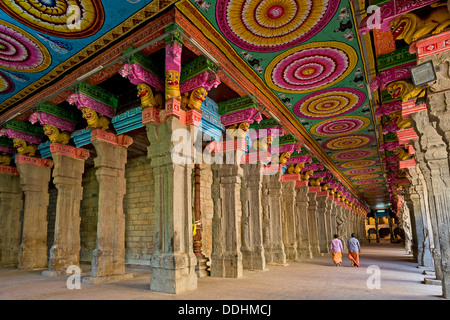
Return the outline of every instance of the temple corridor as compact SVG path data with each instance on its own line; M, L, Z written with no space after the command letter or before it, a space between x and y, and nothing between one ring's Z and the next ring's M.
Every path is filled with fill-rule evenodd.
M331 255L327 254L298 262L291 262L286 266L269 265L266 271L253 271L245 270L243 277L238 279L208 277L198 278L198 288L192 291L173 295L149 290L150 270L127 268L127 273L133 273L133 279L96 285L81 283L80 288L69 290L66 285L68 277L43 278L38 271L21 272L13 268L0 268L0 299L23 299L64 300L80 299L85 300L106 300L113 299L126 300L130 299L149 300L287 300L309 299L320 300L332 299L345 300L442 300L441 285L423 284L424 278L432 278L432 275L423 275L424 269L418 268L411 255L406 254L401 244L381 243L371 243L361 247L361 268L352 268L348 259L344 257L342 267L335 267L331 260ZM368 289L367 282L372 273L367 270L372 266L378 266L380 270L380 288ZM81 275L83 277L89 274L86 269Z
M450 1L425 0L0 0L0 299L288 299L450 299ZM349 268L348 249L357 265L359 243L362 247L360 268ZM343 249L344 267L334 267L331 254L337 263Z

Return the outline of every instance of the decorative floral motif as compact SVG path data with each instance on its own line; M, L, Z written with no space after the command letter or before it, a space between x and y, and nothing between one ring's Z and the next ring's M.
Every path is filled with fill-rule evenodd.
M376 154L377 152L376 150L368 149L353 149L355 150L346 151L335 154L331 156L331 159L339 161L358 160L364 159L372 156Z
M51 62L50 56L46 47L30 34L4 20L0 20L0 67L7 70L25 72L38 72L47 68Z
M275 52L296 46L306 41L319 32L333 17L339 5L339 0L261 0L257 1L235 0L218 0L216 8L216 19L220 29L227 39L242 49L257 52Z
M366 96L362 91L350 88L335 88L323 90L313 93L302 99L293 107L293 112L298 116L302 118L313 119L325 119L333 117L337 115L342 115L350 112L360 107L364 103Z
M91 36L100 29L104 21L104 13L102 4L100 0L11 0L0 2L0 8L15 19L28 26L40 32L58 37L69 38L76 36L77 38Z
M331 42L316 42L298 46L284 52L272 60L265 72L265 79L268 86L275 90L290 93L306 93L325 88L334 84L340 81L350 74L355 67L357 62L357 55L353 48L343 43L330 41Z
M318 136L340 136L344 134L351 134L356 132L365 128L370 124L370 119L358 116L349 117L343 116L345 117L338 117L332 120L326 120L318 123L311 128L311 133Z
M353 135L349 136L341 137L334 138L323 143L322 147L329 150L337 150L354 149L358 148L363 147L373 142L375 139L374 137L367 135Z

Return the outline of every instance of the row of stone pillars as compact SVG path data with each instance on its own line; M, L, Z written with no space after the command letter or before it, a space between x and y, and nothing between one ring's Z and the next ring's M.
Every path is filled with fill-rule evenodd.
M338 205L327 193L319 190L312 191L307 185L297 186L295 181L281 181L281 172L264 175L262 163L252 164L212 164L213 175L212 194L214 205L211 264L211 276L241 278L244 269L265 270L267 264L283 265L290 260L308 259L327 252L332 235L336 232L345 240L352 231L363 237L364 219L342 205ZM82 178L85 160L89 155L86 150L55 144L51 146L53 161L23 156L16 157L18 172L0 174L0 205L2 222L1 265L18 265L19 269L26 270L49 268L42 274L49 276L65 274L69 265L79 265L80 237L80 203L82 196ZM193 250L192 221L192 180L193 159L187 158L183 161L173 162L172 152L177 142L172 141L173 130L184 129L194 137L197 129L193 126L182 125L174 116L161 123L152 122L146 125L148 138L151 145L148 149L148 154L153 170L155 189L155 248L150 264L152 268L150 290L176 293L195 289L197 285L197 275L195 269L198 262ZM97 244L93 254L91 277L82 278L84 282L96 283L127 278L125 271L125 219L123 209L123 200L126 190L124 173L127 159L127 147L132 141L98 130L92 136L92 143L97 153L94 163L97 169L96 175L99 182ZM47 228L48 186L53 166L53 182L58 190L54 242L47 258ZM23 209L22 237L20 218Z
M450 183L450 77L448 73L448 61L449 51L447 51L419 59L417 65L431 59L437 71L437 81L431 84L427 91L427 109L410 115L410 119L418 138L413 141L417 166L408 170L411 184L404 192L405 203L411 215L412 239L412 253L421 268L433 269L436 278L425 278L426 283L441 283L444 298L450 298Z
M0 262L0 266L17 266L21 270L31 270L48 269L43 272L44 276L65 275L69 266L79 266L80 240L80 202L82 198L82 177L89 152L83 149L57 144L50 144L53 160L17 155L16 160L17 171L0 173L0 208L2 223L2 236ZM125 178L125 166L127 159L127 146L132 143L132 139L125 136L117 136L100 130L92 131L92 142L97 153L95 163L97 180L99 181L97 241L97 245L93 255L91 276L82 280L88 282L100 282L129 277L125 275L125 218L123 210L123 199L126 191ZM57 190L56 214L54 240L49 257L47 253L47 210L49 202L48 188L53 168L53 182Z
M264 270L267 264L286 265L287 261L298 261L329 253L329 244L334 234L338 233L344 241L353 233L365 238L365 219L341 204L337 205L335 200L325 191L316 190L306 185L296 187L296 181L282 181L280 172L264 175L261 162L255 164L216 164L212 166L213 174L212 196L214 203L213 234L213 248L211 258L211 276L237 278L242 276L243 269Z

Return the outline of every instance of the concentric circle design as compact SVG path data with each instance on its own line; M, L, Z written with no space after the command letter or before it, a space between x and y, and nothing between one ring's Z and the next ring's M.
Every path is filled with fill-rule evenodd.
M339 165L340 168L345 169L361 168L371 166L378 163L378 161L369 159L365 159L363 160L359 160L347 162L344 163Z
M316 42L298 46L286 51L274 58L265 71L265 79L268 86L275 90L287 93L306 93L325 88L334 84L340 81L350 74L355 67L358 59L355 50L349 45L339 42L329 41L331 42Z
M311 129L311 133L318 136L327 137L340 136L346 134L351 134L356 132L365 128L370 124L370 119L359 116L355 116L349 117L344 116L342 117L338 117L332 120L326 120L318 123L314 125Z
M229 41L242 49L257 52L275 52L296 46L306 41L319 32L333 17L339 5L339 0L257 0L253 1L245 0L218 0L216 7L216 20L221 31Z
M357 169L353 169L345 172L346 175L354 175L367 174L377 172L381 170L382 169L376 168L361 168Z
M30 34L6 21L0 20L0 67L7 70L23 72L39 72L47 68L51 62L51 58L49 53L45 46Z
M350 177L350 180L365 180L379 178L381 177L381 174L365 174L361 175L357 175Z
M382 182L382 179L372 179L368 180L364 180L353 182L357 185L365 185L374 184Z
M14 82L7 76L4 73L0 72L0 94L6 94L11 92L14 91L15 87Z
M97 32L101 27L105 19L103 7L100 0L11 0L0 2L0 8L12 17L27 26L43 33L59 37L67 38L76 37L87 37Z
M370 149L353 149L355 150L351 150L337 153L331 156L331 159L339 161L359 160L367 158L372 156L376 154L377 152L376 150Z
M293 112L300 117L310 119L325 119L333 117L337 115L342 115L357 109L363 104L366 99L365 93L359 90L348 88L335 88L331 89L326 89L311 94L297 102L293 108Z
M349 135L351 136L338 137L334 138L323 143L322 147L329 150L340 150L353 149L360 148L372 143L375 139L374 137L367 135Z

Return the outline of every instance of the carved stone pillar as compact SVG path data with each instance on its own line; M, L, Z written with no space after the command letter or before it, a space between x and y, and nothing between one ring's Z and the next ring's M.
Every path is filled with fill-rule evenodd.
M125 217L123 209L123 201L126 191L125 166L127 161L127 148L132 142L132 138L125 136L118 136L99 129L94 129L91 135L91 141L96 150L97 156L94 160L94 164L96 169L96 177L99 183L98 204L97 239L96 247L93 252L91 277L83 278L83 282L94 284L131 278L133 274L125 274Z
M52 143L50 146L54 163L53 177L53 181L58 191L56 210L54 241L53 245L50 250L49 265L49 270L43 272L43 276L49 276L63 274L70 265L79 265L80 239L80 203L83 194L82 181L82 176L84 171L85 161L89 156L88 150L78 149L63 145ZM68 155L71 151L73 155ZM76 151L79 151L77 156Z
M19 251L19 261L18 268L24 270L43 269L47 267L47 210L49 201L48 186L50 180L52 161L21 155L17 155L15 160L20 176L20 182L24 195L24 213L22 229L22 241Z
M327 211L325 212L326 216L326 224L328 232L327 235L327 243L330 243L336 233L336 204L334 200L333 201L333 196L329 195L326 200L327 204Z
M337 233L340 239L342 240L344 248L345 248L347 240L347 229L346 225L347 217L344 211L344 208L341 202L337 202L336 205L336 227Z
M242 184L240 192L242 207L241 232L242 234L242 245L241 249L243 268L253 270L264 270L266 265L264 251L262 231L262 201L261 197L262 179L262 163L258 162L255 164L242 164L243 174Z
M241 183L243 173L241 167L237 164L212 164L213 175L212 196L214 203L213 232L213 245L211 257L211 276L218 277L241 278L243 273L243 269L241 247L241 234L239 229L240 225L241 211L239 195L240 195Z
M423 170L428 170L425 163L424 158L424 154L421 150L419 141L417 140L412 143L416 151L415 158L418 164L415 168L418 178L418 184L414 187L420 197L421 210L423 213L424 239L423 246L424 250L423 251L424 255L423 260L424 260L423 264L425 267L428 266L434 267L433 252L435 245L434 237L433 232L433 224L435 223L435 219L432 219L431 215L432 215L429 201L430 197L428 189L429 185L426 180L424 176L425 171Z
M306 186L296 186L296 205L295 210L297 214L298 219L296 221L297 239L298 245L297 243L298 257L301 259L312 259L312 254L310 246L309 237L308 214L308 209L309 201L308 194L309 188L306 184Z
M446 269L447 259L450 259L448 244L449 243L448 232L448 200L450 189L448 160L448 156L445 145L441 137L436 130L435 123L431 122L426 111L422 111L411 115L416 132L418 132L421 150L424 154L424 161L426 165L421 164L421 168L424 173L424 177L429 191L430 201L431 216L434 221L433 228L433 233L435 241L435 249L433 253L435 267L436 279L442 280L443 292L444 296L449 293L447 290L446 281L448 282L450 274Z
M282 184L282 209L281 213L282 221L282 233L285 253L286 255L286 259L295 261L298 260L297 238L295 206L295 200L296 192L295 187L296 181L283 181Z
M318 234L317 215L317 207L318 203L316 199L317 195L317 190L316 192L312 191L314 187L310 187L308 194L309 201L308 206L308 223L309 231L310 245L311 251L313 256L320 255L319 238Z
M277 172L272 174L263 175L263 189L262 193L263 215L263 240L265 253L266 263L286 265L286 257L282 235L281 202L282 191L281 172Z
M20 184L20 178L16 168L8 166L0 166L0 267L18 266L18 255L20 243L21 227L21 223L20 216L23 205L23 196Z
M327 211L329 211L327 199L328 197L328 191L317 192L316 201L317 199L317 207L316 211L317 221L318 237L319 247L320 253L324 254L329 252L329 243L328 239L329 229L327 229Z
M150 122L146 126L150 147L148 147L148 157L151 161L153 171L155 187L155 238L154 252L150 261L152 272L150 290L171 293L178 293L197 289L197 276L195 271L197 259L193 251L192 218L192 185L191 176L193 167L192 152L192 141L193 133L189 127L180 123L175 117L169 117L166 121L159 123ZM182 128L184 133L188 134L182 144L183 152L175 157L174 147L180 147L180 142L172 140L172 133Z

